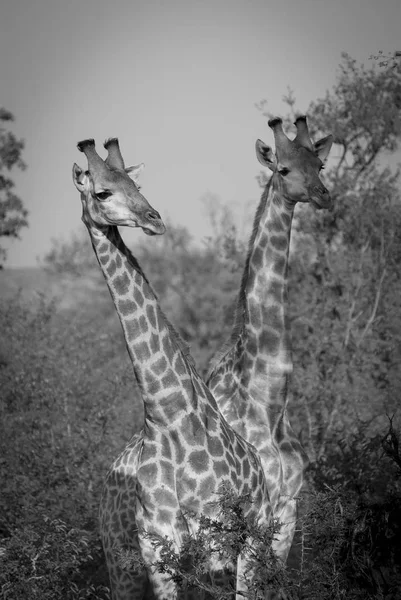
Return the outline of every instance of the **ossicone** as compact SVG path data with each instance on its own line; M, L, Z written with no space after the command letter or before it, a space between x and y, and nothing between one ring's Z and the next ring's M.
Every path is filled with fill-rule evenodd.
M88 161L88 167L89 171L103 171L107 169L106 165L102 158L97 154L95 147L95 140L91 138L78 142L77 146L80 151L84 153Z
M275 141L276 146L276 150L284 152L287 150L290 151L290 141L286 135L283 129L282 122L282 118L276 117L269 120L268 123L269 127L273 130Z
M314 151L314 147L310 138L307 122L307 117L304 115L299 115L296 119L294 123L297 129L297 134L294 140L295 143L311 151Z
M273 130L277 127L281 125L282 127L282 119L278 117L277 117L270 119L268 122L269 127L273 129Z
M104 148L108 151L108 155L105 162L108 167L121 170L125 170L125 164L120 150L118 138L108 138L104 143Z
M95 142L93 138L89 138L91 139L86 139L81 141L77 143L77 147L80 152L85 152L85 148L92 146L95 147Z

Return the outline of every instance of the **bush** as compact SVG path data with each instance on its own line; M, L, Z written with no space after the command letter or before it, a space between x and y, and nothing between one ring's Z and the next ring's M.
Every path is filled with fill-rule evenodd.
M346 598L350 600L365 599L379 599L394 600L399 597L401 581L401 482L400 455L398 451L398 437L391 421L386 436L377 436L373 439L364 437L363 432L347 440L331 441L326 453L310 470L310 494L304 499L303 514L301 521L301 551L305 549L301 571L301 597L323 600Z
M4 600L36 600L63 600L82 599L100 600L108 598L108 588L102 585L95 585L82 582L82 573L89 571L94 559L92 552L100 556L100 546L98 541L89 538L88 534L69 527L61 519L51 520L47 517L38 517L35 523L14 531L1 549L0 560L1 567L0 576L0 586Z
M92 309L93 304L79 306L80 313L60 309L56 302L40 298L28 305L18 297L7 303L0 302L0 387L1 391L0 448L0 544L5 551L2 557L2 582L4 598L108 598L107 583L98 531L98 508L100 492L106 472L113 459L142 421L142 406L132 389L133 379L122 338L114 335L116 323L109 324L104 318L105 329L99 332L88 309ZM88 338L96 351L88 353ZM100 310L96 317L103 319Z

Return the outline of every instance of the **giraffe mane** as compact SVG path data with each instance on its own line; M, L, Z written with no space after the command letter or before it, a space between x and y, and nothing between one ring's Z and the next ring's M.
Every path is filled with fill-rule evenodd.
M171 336L181 351L185 360L191 365L195 368L195 363L193 358L190 352L190 347L188 343L184 340L174 327L167 317L162 309L159 304L159 309ZM151 288L155 296L156 300L158 300L158 298L152 288Z
M143 278L146 282L159 305L160 312L163 319L172 338L180 349L184 357L190 365L195 366L194 360L190 352L190 347L183 339L166 316L160 305L158 297L139 263L132 253L126 246L123 241L116 227L115 236L115 241L119 249L126 257L128 261L132 266Z
M246 311L246 294L245 292L249 276L249 266L251 254L262 216L264 212L271 187L272 178L271 176L263 192L255 214L251 235L248 244L248 250L236 304L234 315L234 322L232 331L229 338L215 354L210 362L207 376L207 380L214 369L233 347L236 342L242 333L245 321Z

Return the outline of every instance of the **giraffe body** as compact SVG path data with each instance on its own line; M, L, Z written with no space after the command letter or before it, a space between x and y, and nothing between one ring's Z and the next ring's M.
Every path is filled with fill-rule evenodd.
M296 517L296 498L302 486L307 457L292 429L287 415L288 385L292 370L290 331L286 310L287 298L287 268L291 226L296 202L312 201L318 208L329 206L330 198L318 175L322 162L329 152L332 142L331 135L313 146L307 134L305 117L296 121L298 135L292 143L281 129L281 120L275 119L269 122L275 133L276 143L276 157L269 147L259 140L256 147L259 160L274 172L264 191L256 214L237 305L236 320L230 341L214 360L214 365L208 377L208 385L228 423L256 448L261 458L270 495L273 515L283 525L273 544L276 554L285 562L293 539Z
M184 535L196 530L196 521L187 514L216 516L218 493L228 484L238 495L250 494L252 500L249 509L259 523L268 524L270 517L270 501L261 461L254 448L229 426L220 412L210 391L196 372L187 349L162 312L151 286L136 260L125 246L114 223L121 211L113 204L114 191L98 183L98 170L106 180L109 174L93 155L93 147L81 146L87 150L90 173L84 173L74 166L74 180L81 194L84 222L88 229L94 250L112 296L123 330L127 346L144 403L144 428L130 442L113 464L106 478L101 503L101 532L114 600L139 599L152 594L157 600L177 598L176 584L166 575L150 566L160 558L160 551L152 546L146 533L168 536L174 543L174 548L179 551ZM123 568L121 557L127 551L139 551L147 566L146 572L132 573ZM141 226L145 231L162 232L158 214L148 205L145 212L145 221ZM244 564L239 560L238 581L242 579ZM116 162L123 168L122 158ZM143 212L142 199L139 208Z

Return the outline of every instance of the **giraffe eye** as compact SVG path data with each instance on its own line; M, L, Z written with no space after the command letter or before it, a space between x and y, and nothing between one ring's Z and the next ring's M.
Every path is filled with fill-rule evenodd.
M284 177L291 171L288 168L284 167L280 168L279 171L280 175L284 176Z
M96 198L101 201L105 201L106 200L112 195L111 192L104 190L106 191L102 191L95 194Z

